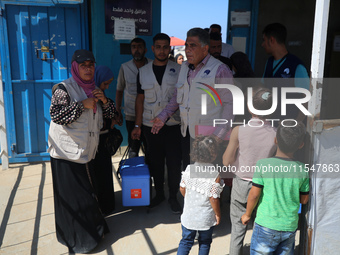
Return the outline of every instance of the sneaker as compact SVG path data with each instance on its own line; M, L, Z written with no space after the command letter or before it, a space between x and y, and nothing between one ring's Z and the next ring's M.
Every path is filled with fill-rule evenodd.
M157 195L152 199L151 200L149 207L150 208L156 207L157 206L162 202L166 199L165 198L164 195Z
M168 201L170 205L171 209L174 214L178 214L182 213L182 208L180 204L179 203L176 198L170 198Z

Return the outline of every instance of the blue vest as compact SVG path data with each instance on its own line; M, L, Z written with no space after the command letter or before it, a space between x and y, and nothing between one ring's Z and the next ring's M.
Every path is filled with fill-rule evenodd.
M295 105L287 105L287 112L285 116L281 116L281 87L295 87L295 79L294 81L296 69L299 64L304 65L300 59L292 54L288 53L285 57L285 59L280 67L276 68L275 74L273 76L273 67L274 57L270 57L267 62L266 69L264 73L264 79L265 87L269 89L276 87L278 88L278 103L276 111L272 114L271 118L276 119L294 119L298 116L299 110ZM288 93L286 98L301 98L301 93ZM271 78L282 78L280 79L269 79Z
M267 62L266 69L264 74L264 78L295 78L295 72L298 65L304 65L300 59L293 55L289 53L288 53L285 58L286 58L283 62L281 66L277 69L274 75L273 74L273 67L274 57L270 57Z

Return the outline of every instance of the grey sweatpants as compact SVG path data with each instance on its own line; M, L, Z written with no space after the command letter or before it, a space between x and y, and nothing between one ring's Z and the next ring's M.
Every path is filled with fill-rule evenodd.
M236 176L233 180L232 188L231 193L230 214L231 226L231 231L230 248L229 255L242 255L243 243L244 238L247 230L247 225L243 225L241 221L241 217L246 211L247 201L249 192L252 186L252 182L244 180Z

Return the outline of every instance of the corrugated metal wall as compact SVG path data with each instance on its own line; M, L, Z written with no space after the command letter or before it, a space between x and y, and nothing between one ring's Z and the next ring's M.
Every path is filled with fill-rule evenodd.
M87 37L85 32L86 22L82 5L35 6L32 0L30 5L22 5L6 4L2 18L2 26L3 30L1 54L8 57L2 59L2 66L4 86L5 106L7 126L7 134L9 150L9 162L25 162L49 160L47 150L48 132L50 120L49 110L51 98L51 89L54 84L70 77L71 57L76 49L85 48Z

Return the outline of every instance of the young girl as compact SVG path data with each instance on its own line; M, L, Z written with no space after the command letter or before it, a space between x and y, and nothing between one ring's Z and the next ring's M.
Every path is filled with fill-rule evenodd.
M267 121L268 116L258 116L252 113L252 117L248 125L235 127L232 131L228 146L223 156L223 164L227 166L231 165L237 169L236 175L233 179L231 194L230 213L231 225L231 237L229 255L242 254L243 241L247 230L247 226L243 225L241 221L241 216L246 212L247 200L249 192L252 186L252 178L254 173L252 170L258 160L273 156L276 150L276 146L274 142L276 131L271 122ZM272 107L272 96L270 90L263 88L256 88L253 92L253 105L256 110L266 110Z
M193 148L191 154L191 158L195 163L187 166L185 172L183 172L180 187L181 194L184 196L184 206L183 213L181 217L182 229L182 238L179 244L177 255L189 254L191 248L194 242L197 230L198 231L199 255L209 254L210 247L212 240L212 234L214 226L219 224L221 215L219 196L223 189L223 181L221 181L218 172L211 163L214 161L217 155L217 142L213 137L197 136L193 143Z

